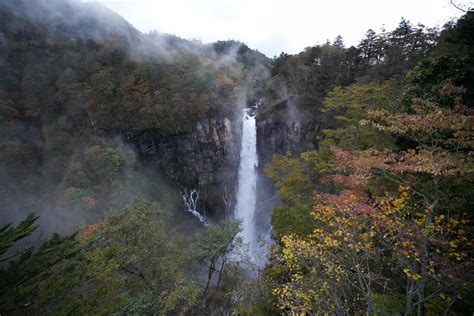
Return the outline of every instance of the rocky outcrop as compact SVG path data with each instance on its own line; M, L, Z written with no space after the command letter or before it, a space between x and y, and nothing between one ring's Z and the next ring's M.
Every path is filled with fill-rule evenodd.
M274 154L285 154L290 150L294 155L306 150L310 150L316 148L316 137L317 125L306 120L293 101L286 100L275 104L270 105L263 102L257 111L256 119L257 133L257 149L259 157L259 173L257 189L257 216L256 220L260 231L268 231L271 227L270 219L272 210L274 206L281 204L277 189L272 181L265 174L264 167L270 163Z
M305 124L305 118L299 112L297 108L292 102L286 100L270 107L263 105L259 110L257 114L257 146L262 168L271 161L273 154L286 154L289 150L294 153L298 153L304 150L309 150L315 148L316 144L315 132L318 128L313 124Z
M199 211L209 216L219 217L226 215L226 202L229 203L234 198L237 179L239 156L238 150L240 141L239 134L240 125L225 117L221 119L209 119L197 123L195 129L189 132L176 134L164 134L159 130L150 129L137 131L127 131L124 135L126 139L137 147L139 153L146 159L152 160L162 172L166 174L174 180L182 190L188 190L195 189L199 190Z

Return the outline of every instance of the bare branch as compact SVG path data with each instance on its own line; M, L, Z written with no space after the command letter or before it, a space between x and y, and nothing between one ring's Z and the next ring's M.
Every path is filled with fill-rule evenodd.
M462 8L458 5L452 0L450 0L450 4L456 8L457 9L465 13L467 13L471 10L470 9L466 9L468 10Z

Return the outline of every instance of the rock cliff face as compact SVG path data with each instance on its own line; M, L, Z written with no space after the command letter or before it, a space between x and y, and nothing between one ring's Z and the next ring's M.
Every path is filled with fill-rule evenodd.
M167 175L174 180L182 192L197 189L199 193L198 211L209 217L217 218L229 216L234 209L239 165L239 151L241 139L241 122L239 118L227 117L211 118L198 122L192 131L175 134L165 134L157 129L151 129L128 131L122 133L126 140L134 145L142 157L155 163L159 171ZM263 105L257 111L256 119L257 131L257 150L259 157L259 171L263 176L263 167L271 162L273 154L284 154L288 151L296 153L316 147L315 137L317 126L304 124L304 120L293 105L286 100L270 108ZM263 200L272 198L275 190L269 190L266 194L260 193ZM269 187L268 182L264 187Z
M305 120L294 105L290 101L286 100L271 107L264 106L258 110L257 117L257 146L262 168L271 161L273 154L285 154L290 151L297 154L303 150L309 150L316 147L316 132L318 127L313 124L305 124Z
M175 181L182 191L195 189L199 190L199 211L207 216L221 217L226 215L229 211L229 203L233 203L237 178L239 158L240 130L241 126L229 118L225 117L220 119L209 119L197 123L194 130L186 133L164 135L158 130L127 131L124 135L126 139L137 147L138 151L144 158L155 162L160 171L166 174Z
M305 123L305 119L293 102L286 100L277 104L271 106L263 102L257 111L256 119L257 135L257 150L259 157L259 173L257 189L257 223L261 232L270 229L271 225L270 221L272 208L282 202L277 193L277 189L269 178L265 174L264 167L270 163L274 154L286 154L289 150L296 154L305 150L309 150L316 147L316 139L317 125Z

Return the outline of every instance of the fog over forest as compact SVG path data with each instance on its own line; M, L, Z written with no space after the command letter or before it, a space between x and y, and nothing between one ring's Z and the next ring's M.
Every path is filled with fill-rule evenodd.
M127 13L128 3L62 0L0 0L0 315L380 315L472 315L474 311L473 275L474 113L474 10L469 1L446 1L445 25L425 25L400 17L398 25L388 29L376 24L360 35L359 41L345 41L344 32L323 43L318 40L324 29L314 29L314 46L269 57L266 45L252 47L246 27L235 38L209 41L177 37L194 17L170 34L143 25L154 25L141 0ZM247 16L229 5L221 17L238 15ZM176 20L186 19L172 10L173 5L163 5ZM298 17L290 7L288 21ZM376 6L364 10L377 15ZM417 16L410 11L402 16Z

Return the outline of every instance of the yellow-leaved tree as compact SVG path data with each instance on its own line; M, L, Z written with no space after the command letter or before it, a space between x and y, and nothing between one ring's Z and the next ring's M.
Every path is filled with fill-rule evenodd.
M308 235L284 235L280 240L280 249L275 261L285 268L286 274L273 292L279 309L292 314L311 313L361 314L385 313L424 314L447 313L454 303L470 292L473 245L466 206L470 204L460 200L458 192L453 192L453 188L465 188L473 179L473 112L459 102L449 108L425 100L414 99L409 111L402 113L376 109L369 111L367 120L360 123L395 138L407 148L399 151L370 149L350 152L332 145L331 150L335 172L323 178L323 182L332 183L333 190L315 193L312 215L315 229ZM451 96L459 90L447 84L441 92Z

